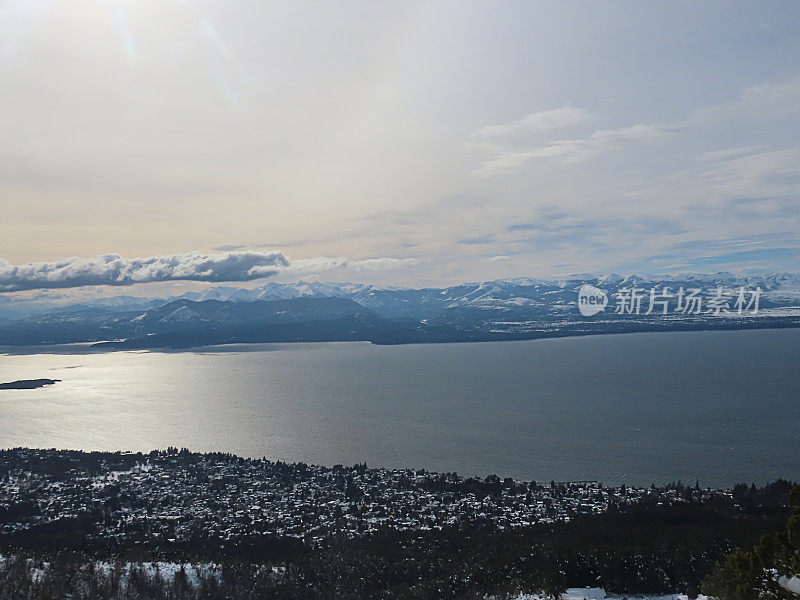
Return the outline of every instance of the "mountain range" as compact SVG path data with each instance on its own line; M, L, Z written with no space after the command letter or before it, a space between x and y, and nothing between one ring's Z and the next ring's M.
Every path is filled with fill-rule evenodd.
M416 289L368 285L310 282L286 283L272 282L250 289L220 286L175 297L155 298L120 296L37 310L21 318L0 320L0 345L28 345L97 342L101 348L187 347L220 343L365 340L377 343L396 343L519 339L627 331L769 327L793 327L800 324L800 275L789 273L738 276L728 273L659 276L579 275L559 280L516 278L438 288ZM588 283L612 295L623 288L717 289L762 288L759 315L717 315L669 316L600 314L590 318L580 316L576 304L578 287Z

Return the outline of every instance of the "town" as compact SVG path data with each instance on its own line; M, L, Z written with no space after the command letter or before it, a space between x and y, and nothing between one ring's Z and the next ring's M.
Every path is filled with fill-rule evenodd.
M570 522L582 515L591 515L640 503L663 506L689 502L710 503L731 502L731 492L678 484L661 488L605 487L599 482L535 483L493 476L478 478L422 470L369 468L364 464L330 467L243 458L227 454L201 454L173 448L147 453L110 453L25 449L0 450L0 538L20 534L45 526L79 520L89 524L87 537L98 540L179 542L199 539L232 540L255 535L291 538L311 548L320 547L335 538L355 538L381 530L433 530L472 523L488 523L499 529L524 527L540 523Z

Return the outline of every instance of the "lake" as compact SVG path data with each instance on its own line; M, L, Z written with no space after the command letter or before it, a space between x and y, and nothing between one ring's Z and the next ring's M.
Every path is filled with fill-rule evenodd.
M148 450L173 445L199 451L224 451L254 457L325 464L365 462L370 466L409 467L484 476L490 474L543 481L598 480L608 484L646 485L680 479L727 487L738 481L763 483L778 477L800 479L800 329L626 334L513 342L392 346L352 343L251 345L179 352L92 352L81 346L53 348L46 355L27 349L5 349L0 358L0 381L43 378L61 379L60 383L36 390L0 390L0 447L24 446L114 450Z

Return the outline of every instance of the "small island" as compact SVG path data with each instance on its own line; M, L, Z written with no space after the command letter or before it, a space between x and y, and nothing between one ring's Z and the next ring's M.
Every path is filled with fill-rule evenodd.
M34 389L39 388L59 382L60 380L41 378L43 379L20 380L4 383L0 383L0 389Z

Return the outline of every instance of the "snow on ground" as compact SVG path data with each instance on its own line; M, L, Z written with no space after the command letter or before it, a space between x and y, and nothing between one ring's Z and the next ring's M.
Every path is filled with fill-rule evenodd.
M625 598L632 600L688 600L688 597L684 594L648 595L626 594L607 594L604 588L590 588L569 588L561 596L561 600L621 600ZM537 594L520 594L516 600L547 600L546 596L542 596ZM711 600L703 595L699 595L696 600Z
M150 577L158 576L167 583L171 582L179 571L183 569L186 575L187 581L194 587L199 586L201 577L211 577L220 578L221 570L219 565L212 563L177 563L160 561L129 563L112 563L104 561L96 561L94 567L97 571L109 576L115 569L122 569L122 581L124 586L128 576L133 569L139 569ZM46 561L39 563L32 559L28 559L28 564L35 565L31 570L34 582L40 580L50 567L50 563ZM283 574L279 567L271 567L273 573L277 578ZM0 554L0 567L4 566L9 557Z
M122 572L129 573L132 568L138 568L151 577L158 575L162 579L167 582L172 582L178 572L183 569L189 584L193 587L199 586L201 577L220 577L220 567L212 563L176 563L160 561L155 562L135 563L124 563ZM112 563L98 562L95 568L109 575L115 567Z
M791 576L793 577L780 576L778 579L778 583L781 587L794 594L800 596L800 576Z

